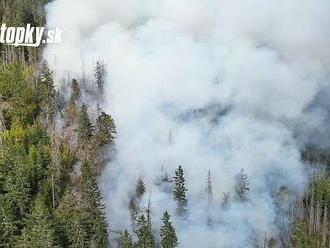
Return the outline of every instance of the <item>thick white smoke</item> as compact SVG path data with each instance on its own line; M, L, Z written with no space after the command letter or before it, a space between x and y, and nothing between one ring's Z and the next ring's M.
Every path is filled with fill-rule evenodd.
M117 157L103 174L101 185L106 202L111 230L120 230L130 227L130 219L127 207L131 193L139 176L143 177L151 194L152 211L154 226L158 226L163 210L169 210L175 223L181 247L252 247L263 242L266 233L268 237L278 235L279 218L275 205L274 196L282 186L287 186L290 192L297 193L303 190L306 181L303 166L300 161L299 147L318 129L318 137L324 136L328 114L324 101L319 100L330 94L323 93L328 85L330 62L330 2L326 0L163 0L57 0L48 5L48 26L60 26L64 31L62 45L48 45L45 54L59 78L69 73L78 77L83 74L92 72L96 60L101 59L106 63L109 76L106 87L106 108L114 117L118 128L117 147ZM174 217L175 204L170 196L154 184L161 171L162 164L171 176L178 163L183 166L187 178L189 216L185 221ZM251 184L250 201L242 204L234 203L227 209L220 209L222 193L232 192L234 182L233 177L242 167L250 177ZM207 173L210 168L213 177L214 204L208 207L205 186ZM214 223L211 227L207 225L207 215L212 217ZM148 193L140 206L147 206Z

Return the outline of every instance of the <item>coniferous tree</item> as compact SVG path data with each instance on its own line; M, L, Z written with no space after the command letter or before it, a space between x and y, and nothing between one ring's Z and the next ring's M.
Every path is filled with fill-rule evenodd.
M14 247L15 240L17 236L15 235L19 232L19 228L22 223L20 220L19 215L15 209L15 207L13 203L4 195L0 195L0 242L3 246L4 247Z
M134 194L131 198L128 206L131 216L131 220L134 221L135 221L137 215L140 210L139 208L139 204L143 195L144 194L146 190L145 185L141 177L140 177L137 182L135 189L135 193Z
M86 147L92 136L93 128L87 112L87 108L86 105L83 104L79 113L79 117L78 134L78 142L79 146L83 148Z
M58 247L56 240L54 225L48 206L45 203L44 197L42 195L38 195L34 203L34 207L33 207L31 216L28 220L27 226L24 228L23 233L21 237L18 242L16 247L29 248L29 247L42 248L51 248Z
M141 198L143 194L144 194L146 190L145 185L141 177L138 180L137 185L136 183L135 197L139 199L140 198Z
M71 83L71 101L70 99L71 104L73 104L79 100L81 95L81 93L78 81L75 79L73 79Z
M143 214L138 218L137 223L136 233L138 240L136 246L138 248L155 248L155 241L154 237L152 233L151 227Z
M88 217L82 208L80 203L77 200L75 195L69 191L67 191L62 198L58 208L56 209L55 214L58 224L61 228L63 233L62 232L61 238L62 246L65 247L76 248L89 247L88 234L90 227L86 225L86 219Z
M113 144L115 137L116 131L116 127L114 121L111 116L112 115L109 115L104 112L102 112L96 121L95 135L98 145L102 147L103 146Z
M235 177L235 183L236 181L235 188L236 198L241 201L245 201L248 200L248 193L250 189L249 186L249 180L248 176L244 171L242 168L241 170Z
M120 234L119 247L122 248L133 248L133 243L132 238L130 234L126 229L124 232Z
M50 70L47 62L45 61L44 60L41 66L39 78L38 83L38 96L39 100L41 103L40 105L43 111L43 114L46 119L47 123L50 124L53 120L55 116L56 110L56 92L54 87L53 74L51 70Z
M98 97L101 97L103 93L104 89L105 77L105 68L104 64L99 61L97 61L94 73L94 76L97 89L97 93Z
M186 193L187 189L185 186L185 182L184 173L181 165L179 165L175 172L174 181L173 197L174 199L177 203L177 211L178 215L184 215L187 211L187 204Z
M178 246L178 241L175 230L170 220L170 216L167 211L165 211L162 218L163 222L163 224L161 227L160 232L161 242L161 246L164 248L174 248Z
M97 182L96 175L89 164L86 162L82 164L81 181L81 188L83 196L84 210L87 216L88 217L86 221L89 227L89 231L90 247L104 247L107 245L108 239L107 225L105 213L104 206L101 201L101 196L99 188Z

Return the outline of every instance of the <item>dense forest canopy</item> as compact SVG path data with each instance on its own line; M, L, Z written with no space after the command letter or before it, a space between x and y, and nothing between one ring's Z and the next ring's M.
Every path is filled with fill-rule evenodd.
M185 221L191 213L189 194L189 171L178 162L175 171L168 171L162 165L158 178L154 178L154 185L149 185L145 182L143 173L131 186L127 204L129 229L117 230L111 228L111 212L107 215L100 188L100 177L106 166L110 166L116 155L116 138L118 134L114 118L102 107L105 97L105 81L108 73L103 62L97 61L90 79L85 77L65 79L69 87L65 91L55 86L53 73L46 61L41 58L44 47L35 48L6 46L0 43L0 247L24 247L28 248L49 247L92 247L151 248L156 247L171 248L180 247L180 237L176 230L176 220ZM294 247L299 248L330 247L330 154L329 149L307 146L301 148L301 161L312 171L309 184L305 193L289 203L290 209L282 207L290 194L290 190L284 186L277 192L272 192L272 198L286 223L286 228L276 235L266 233L262 243L252 239L253 247ZM230 179L235 183L232 189L220 196L214 195L214 174L205 164L205 173L200 176L207 207L204 212L204 220L210 231L218 224L210 210L214 208L224 211L234 205L243 204L250 204L250 190L253 186L249 175L242 169ZM45 8L46 0L0 0L0 21L10 26L23 26L29 23L35 26L44 26L46 21ZM153 188L170 196L175 212L170 214L167 210L162 213L162 219L154 220L151 198ZM208 111L197 109L184 114L194 117L209 120ZM212 119L213 124L227 111L222 112ZM172 143L172 132L168 138L168 143Z

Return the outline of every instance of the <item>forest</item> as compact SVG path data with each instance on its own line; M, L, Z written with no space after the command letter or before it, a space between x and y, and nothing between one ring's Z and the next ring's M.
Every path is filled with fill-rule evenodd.
M157 247L170 248L181 247L179 236L176 231L175 219L185 219L190 213L189 189L186 176L185 166L177 162L175 171L169 171L165 168L161 169L159 178L154 178L154 188L158 188L170 196L176 207L173 214L168 211L164 211L160 220L153 220L153 207L150 201L151 189L142 176L131 185L131 194L128 204L130 228L121 230L111 228L112 212L108 213L101 192L99 183L102 172L111 165L116 156L116 138L118 134L114 117L101 107L105 97L104 88L105 78L108 73L102 61L96 61L92 79L78 78L68 79L69 91L57 86L51 69L47 61L43 59L43 46L37 48L8 46L0 43L0 247L8 248L15 247L38 248L55 247L88 248L92 247L149 248ZM305 193L292 200L289 209L281 209L281 203L277 203L287 221L287 225L276 238L266 232L263 243L253 241L253 247L274 247L323 248L330 247L330 150L306 145L300 149L301 160L310 172L309 183ZM204 186L203 191L209 205L220 210L228 208L233 205L250 201L251 176L242 169L231 177L235 184L231 191L218 196L213 193L214 188L213 179L216 175L205 167L205 174L200 176ZM0 0L0 20L8 26L23 26L29 23L35 26L44 26L46 22L45 0ZM287 188L283 187L273 199L279 202L290 194ZM210 228L217 223L205 212L205 221ZM143 206L145 198L150 200Z

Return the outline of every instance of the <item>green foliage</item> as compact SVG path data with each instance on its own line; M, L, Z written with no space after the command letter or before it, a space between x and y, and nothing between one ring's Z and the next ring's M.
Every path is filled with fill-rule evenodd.
M56 209L55 213L57 224L61 231L59 235L62 241L62 246L65 247L78 248L89 247L88 238L88 228L86 224L86 216L77 199L77 194L78 193L74 194L68 190L62 199L60 204L58 208Z
M95 137L98 145L102 147L103 146L113 144L115 137L116 131L116 127L114 121L111 116L112 115L109 115L104 112L102 112L98 118L97 117L96 124Z
M136 186L135 193L135 197L139 199L140 198L141 198L143 194L144 194L146 190L145 185L142 179L143 178L139 178L137 183Z
M53 85L52 73L44 62L36 82L31 83L33 79L32 75L34 71L31 67L14 64L0 67L0 112L5 124L0 131L0 247L7 247L95 247L99 248L107 246L107 224L95 173L89 165L82 165L81 185L76 178L71 178L72 169L77 160L74 154L75 148L70 145L71 140L62 140L58 133L51 133L51 139L48 132L53 131L53 119L55 115L56 95ZM92 127L87 114L87 108L83 107L81 113L81 122L82 130L87 131L87 135L83 136L86 140L92 137ZM77 190L73 195L72 189ZM45 125L52 128L45 129Z
M321 236L316 234L313 234L309 235L308 227L306 223L302 222L298 222L300 223L296 223L295 227L293 231L292 238L292 247L295 248L303 248L320 247L321 241Z
M313 194L315 198L316 202L318 201L322 203L323 206L330 206L330 177L329 177L326 175L319 175L314 181L311 186L312 190L314 191Z
M152 233L151 227L147 220L146 220L144 215L143 214L138 218L137 223L137 227L136 232L135 230L138 240L136 246L138 248L154 248L155 246L155 242L154 237Z
M23 230L22 235L17 242L16 247L28 248L32 247L39 248L51 248L58 247L56 240L54 224L53 219L49 210L46 204L43 196L39 194L34 202L34 204L31 215L28 220L26 226Z
M133 248L133 243L132 238L130 234L126 229L124 232L120 234L119 247L122 248Z
M55 115L56 111L56 92L54 87L53 74L51 70L50 70L47 62L45 61L44 60L41 66L39 77L37 85L38 99L40 103L42 111L42 114L48 123L54 120Z
M25 67L21 65L17 64L11 64L7 65L0 65L0 101L3 102L1 110L5 119L6 126L9 127L12 123L17 122L24 126L28 124L32 124L39 113L39 104L36 90L34 85L30 84L29 81L32 76L33 71L31 67Z
M173 177L174 181L173 197L174 199L177 203L177 213L180 215L184 215L187 211L187 204L186 193L187 189L185 186L185 182L184 173L181 165L179 165L175 172L175 176Z
M73 104L79 100L81 95L81 92L78 81L75 79L73 79L71 83L71 101L70 99L71 104Z
M105 77L105 68L104 64L103 64L99 61L97 61L96 66L94 72L94 76L95 82L97 89L97 93L98 97L101 97L103 93L104 89Z
M162 218L163 222L163 224L160 229L161 245L164 248L174 248L178 246L178 241L175 230L170 220L170 216L167 211L165 211Z
M96 179L96 175L90 165L86 161L81 168L82 172L81 179L81 187L84 211L87 216L86 222L89 227L88 235L90 242L90 247L105 247L108 241L107 225L105 213L104 206L101 201L101 196Z
M93 132L93 127L89 118L86 105L83 104L80 110L79 114L79 118L78 137L78 143L80 147L85 148L90 140L92 136Z

